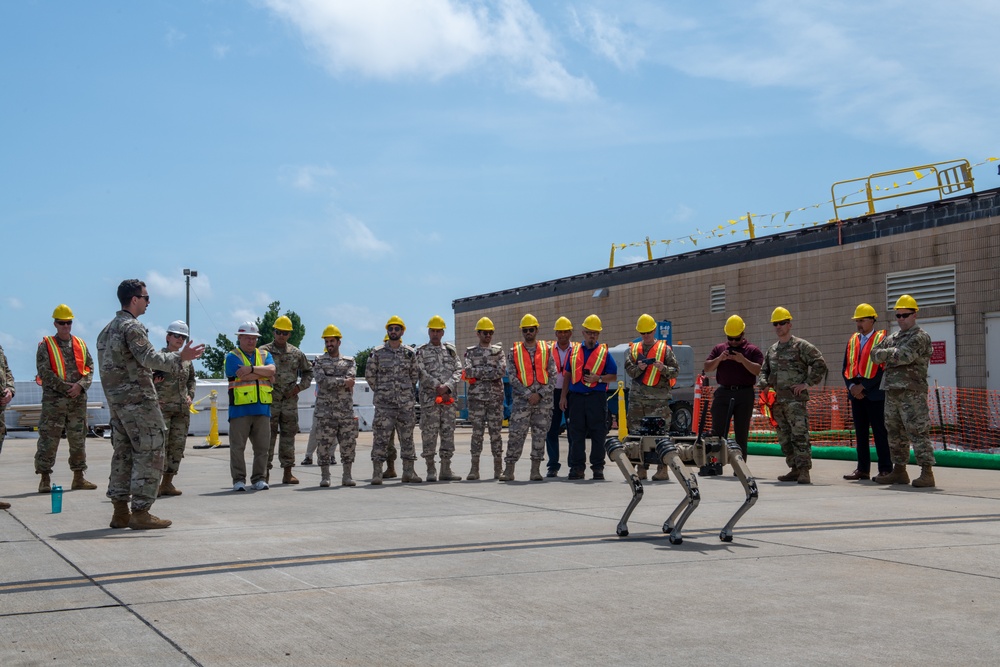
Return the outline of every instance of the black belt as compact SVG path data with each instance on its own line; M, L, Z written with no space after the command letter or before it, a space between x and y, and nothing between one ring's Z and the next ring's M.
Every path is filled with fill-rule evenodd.
M736 391L744 389L752 389L754 385L720 385L718 389L724 389L732 391Z

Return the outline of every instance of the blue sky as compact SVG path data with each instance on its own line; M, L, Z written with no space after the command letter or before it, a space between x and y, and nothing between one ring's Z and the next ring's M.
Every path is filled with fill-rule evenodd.
M745 215L793 211L786 224L820 223L833 217L828 203L833 182L960 157L978 163L999 153L1000 66L994 49L1000 4L988 1L744 2L456 0L242 0L23 2L0 3L0 179L5 278L0 297L0 339L18 380L34 377L34 347L51 330L51 309L64 301L76 311L75 332L91 343L116 310L115 287L124 278L141 277L153 298L144 320L158 344L168 323L184 315L183 267L193 268L191 317L194 339L210 342L278 300L301 315L307 328L304 350L321 351L320 331L330 322L340 326L348 354L381 340L385 319L397 313L409 324L408 342L421 342L428 317L440 313L452 325L452 299L607 267L610 244L675 239L653 249L656 257L692 249L679 241ZM1000 186L996 162L976 168L977 190ZM644 248L618 250L617 264L644 259Z

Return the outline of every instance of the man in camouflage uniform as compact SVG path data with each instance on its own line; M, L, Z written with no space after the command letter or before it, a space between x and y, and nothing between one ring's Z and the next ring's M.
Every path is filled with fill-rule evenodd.
M636 328L642 338L641 342L633 343L625 357L625 371L632 380L628 400L627 424L629 432L637 432L642 417L655 416L665 418L668 430L672 415L670 407L671 390L679 371L679 366L671 347L663 340L656 340L656 321L647 313L639 317ZM658 481L669 479L669 467L660 463L652 479ZM636 469L639 479L646 479L647 465L638 465Z
M455 448L454 436L457 413L455 398L457 384L461 381L461 365L456 348L451 343L442 343L446 322L439 316L433 316L428 323L429 342L415 349L419 375L420 424L422 444L422 455L426 460L428 482L437 481L438 477L435 465L435 457L440 435L441 481L458 481L462 478L452 473L451 462Z
M295 435L299 432L298 413L298 394L311 386L313 374L311 365L303 352L288 342L293 326L290 317L282 316L275 321L273 328L274 341L260 347L270 353L277 368L273 383L270 425L271 432L268 456L268 482L277 440L279 463L283 471L282 484L298 484L299 480L291 473L295 463Z
M1 346L0 349L0 450L1 452L6 433L5 415L6 407L10 403L14 396L14 379L9 367L5 354ZM0 510L5 510L10 508L10 504L5 502L0 502Z
M890 334L874 346L871 353L872 362L886 364L881 388L885 389L885 422L893 466L893 471L875 476L874 481L881 484L906 484L910 481L906 470L911 441L917 464L921 466L921 475L911 483L916 488L928 488L936 486L932 470L935 460L929 437L930 421L927 400L928 387L927 374L932 351L931 337L916 324L918 304L911 295L903 295L895 303L895 313L900 329Z
M386 458L388 441L394 429L399 433L401 454L404 470L402 477L404 483L418 483L423 481L413 470L416 457L413 436L415 421L414 402L416 387L419 377L415 351L400 341L406 326L397 315L387 321L386 330L390 340L383 345L373 350L366 364L365 377L374 394L373 399L375 410L373 425L373 476L370 484L377 485L382 484L382 465Z
M500 344L491 344L495 328L490 318L484 317L478 321L476 326L479 343L465 350L463 376L468 383L468 417L472 427L471 445L472 465L466 480L478 480L480 458L483 447L484 431L488 429L494 462L494 479L500 479L503 448L501 433L504 397L503 379L506 368L505 354Z
M779 444L791 472L778 477L778 481L810 484L811 452L807 403L809 399L808 386L818 384L824 380L828 369L825 361L819 350L806 340L791 335L791 314L786 308L778 307L773 311L771 320L779 340L766 351L757 384L763 389L772 387L776 393L776 400L771 409L772 415L777 422L776 430Z
M356 365L354 358L341 356L339 352L342 337L339 329L331 324L322 332L326 353L317 359L312 367L317 384L317 392L313 428L316 437L318 462L321 469L320 487L330 487L330 465L334 458L334 448L339 443L343 469L342 486L355 486L352 476L352 465L355 458L356 444L359 428L353 409L353 391L355 383Z
M86 419L87 393L93 379L93 359L83 340L71 334L74 315L68 306L61 304L52 311L56 335L46 337L39 343L36 353L37 380L42 386L42 406L39 424L39 434L34 462L36 474L40 475L38 493L49 493L51 489L51 477L60 439L64 430L69 444L69 464L73 473L72 490L92 490L98 487L84 478L84 472L87 468L85 447L87 431Z
M166 439L164 474L157 493L158 497L182 495L181 491L171 483L177 473L184 454L191 416L190 407L194 399L196 386L196 379L193 363L184 360L180 373L158 371L154 373L154 383L158 392L160 406L168 431ZM167 326L166 345L160 352L166 353L179 352L190 335L186 322L178 320Z
M148 340L146 328L136 319L145 312L149 304L149 296L144 282L130 278L119 285L117 295L122 308L98 336L97 345L102 385L110 408L111 418L113 455L107 495L113 500L114 512L110 526L114 528L128 527L134 530L168 527L172 522L153 516L149 511L155 500L163 466L166 427L160 410L152 376L152 369L180 373L182 362L197 359L204 352L204 345L191 346L190 340L180 352L158 353ZM128 512L130 498L132 513Z
M532 465L530 475L530 481L543 481L540 466L545 454L545 439L552 417L552 396L554 392L557 370L555 354L547 343L537 341L538 321L532 314L525 314L520 323L523 341L514 344L506 365L506 371L510 381L513 398L505 460L506 466L499 481L515 481L515 466L522 453L524 443L530 430L532 443L530 457Z

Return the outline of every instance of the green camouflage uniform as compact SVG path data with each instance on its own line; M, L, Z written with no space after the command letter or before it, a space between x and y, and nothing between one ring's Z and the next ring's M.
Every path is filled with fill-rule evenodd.
M5 354L2 347L0 347L0 394L4 393L6 389L10 389L13 397L14 390L14 379L9 367ZM0 405L0 450L1 452L6 433L5 417L6 405Z
M131 501L132 511L148 511L155 501L163 469L166 430L151 372L157 370L179 374L181 370L180 352L166 353L157 352L148 339L146 328L129 311L121 310L101 332L97 338L98 360L102 385L111 413L113 455L107 495L113 500Z
M550 347L546 370L548 376L546 384L541 384L537 376L531 384L526 386L518 379L514 359L514 347L507 359L506 368L512 392L512 406L508 432L508 442L505 463L516 463L521 457L524 443L530 430L531 434L531 445L530 460L535 461L543 461L545 453L546 435L551 424L553 399L557 370L555 356ZM527 401L534 392L542 396L537 404L532 405ZM533 359L536 348L524 346ZM549 346L546 342L536 341L535 345Z
M354 358L341 356L333 357L327 352L314 361L313 369L317 388L313 427L317 443L318 466L331 465L334 459L334 447L339 443L341 457L344 464L351 464L355 459L356 444L359 428L353 409L353 392L344 387L346 380L356 377L356 364Z
M60 439L64 429L69 447L69 466L74 472L87 470L85 443L87 432L86 418L87 402L87 391L92 383L94 363L88 347L85 351L85 366L92 370L81 376L74 357L72 340L66 341L53 337L60 351L66 377L61 379L52 369L47 341L40 342L36 352L36 370L42 382L42 406L38 430L39 434L34 462L36 474L52 474ZM68 391L72 383L79 383L83 390L75 397L68 396Z
M288 468L295 465L295 435L299 432L298 411L298 395L293 391L297 386L301 392L310 388L313 375L312 367L304 353L289 342L282 348L273 342L260 346L260 350L270 352L274 361L276 371L274 376L270 420L271 431L268 458L268 471L272 468L275 446L277 441L280 468Z
M189 406L195 395L196 381L195 371L191 362L183 361L181 373L154 373L154 383L157 390L161 412L168 429L165 448L165 464L164 473L174 475L178 473L180 461L183 457L190 423L191 414ZM163 347L161 353L170 353L169 348ZM157 380L161 375L163 380Z
M394 429L398 432L401 457L404 461L416 461L413 431L415 424L415 393L419 375L415 351L404 343L394 350L388 342L373 350L366 364L365 377L374 394L373 443L372 460L381 463L386 460L388 443Z
M501 434L504 398L503 379L506 368L505 354L500 344L495 344L485 347L478 344L467 348L464 357L464 371L466 379L475 379L468 386L468 417L472 426L471 453L473 457L480 457L483 447L484 431L489 430L491 452L495 458L503 455L503 444Z
M631 348L625 356L625 372L632 380L628 400L627 426L630 433L637 432L641 418L648 416L657 416L665 418L668 430L671 422L672 412L669 406L672 393L670 381L678 376L679 366L671 347L668 346L663 360L666 370L661 373L656 384L651 387L640 382L646 371L639 367L639 363L649 351L643 344L640 358L636 359L636 353Z
M448 343L435 346L429 342L417 348L416 353L419 376L420 423L422 446L422 457L433 463L437 450L438 439L440 436L440 456L442 460L451 459L455 451L454 437L457 412L457 405L454 401L457 391L457 386L461 379L461 366L456 348ZM437 394L436 387L442 384L447 385L450 391L451 404L436 403Z
M917 464L923 466L936 464L929 437L930 421L927 399L928 391L928 366L932 351L931 337L919 326L915 325L906 331L897 331L888 335L872 349L871 360L876 363L885 363L885 370L881 386L886 395L885 412L885 421L893 464L906 465L909 461L909 451L911 442Z
M776 390L776 400L770 411L777 424L776 428L779 445L790 469L811 470L811 451L807 405L809 398L808 389L795 396L791 387L797 384L816 385L823 381L828 371L826 363L820 351L806 340L792 336L787 343L775 342L766 352L757 383L760 388L770 387Z

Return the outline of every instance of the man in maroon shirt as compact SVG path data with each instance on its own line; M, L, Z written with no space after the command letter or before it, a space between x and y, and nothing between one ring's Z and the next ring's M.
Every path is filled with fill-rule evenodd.
M725 438L729 431L729 405L733 401L732 421L735 439L740 446L744 460L748 457L747 446L749 429L755 402L754 386L764 358L762 351L744 338L745 323L737 314L728 318L724 328L728 341L716 345L711 351L704 364L704 373L715 371L717 384L711 408L713 435ZM721 474L720 469L713 474Z

